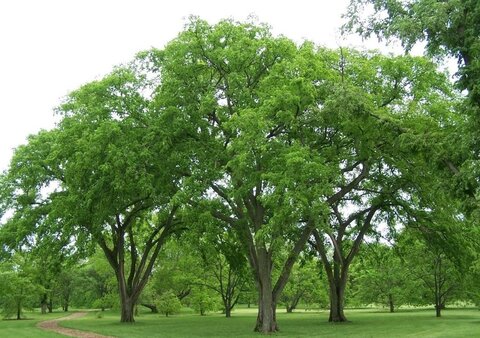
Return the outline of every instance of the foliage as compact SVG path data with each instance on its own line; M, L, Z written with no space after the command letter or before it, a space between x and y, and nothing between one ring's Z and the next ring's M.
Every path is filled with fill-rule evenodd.
M30 310L32 309L37 299L40 292L42 292L42 287L34 282L32 277L28 260L23 256L18 254L13 257L11 261L3 262L0 266L0 305L2 309L2 313L5 318L15 317L17 320L21 319L22 314L25 309Z
M300 263L296 263L293 268L289 280L282 293L280 300L282 304L286 307L287 312L293 312L300 303L308 309L317 308L322 304L326 304L328 297L327 288L323 279L319 277L320 273L319 266L319 262L311 257L307 257L310 259L302 259Z
M359 33L363 36L367 37L373 34L385 39L398 38L408 52L418 42L425 42L426 51L431 55L439 57L448 56L456 57L459 61L461 77L460 81L462 89L468 89L474 97L479 94L475 84L480 74L480 29L477 24L480 19L480 6L478 1L472 0L441 1L433 0L418 0L412 1L396 0L392 1L380 0L352 0L346 17L350 20L346 27ZM366 8L373 8L373 13L365 17Z
M369 304L374 303L383 305L389 307L391 312L405 304L412 303L412 294L415 294L414 290L417 285L414 281L414 278L410 277L408 271L397 252L395 247L389 246L376 242L364 246L360 253L357 261L352 265L351 274L351 279L353 279L353 297L357 299L361 304Z
M158 311L168 317L168 316L179 312L182 306L180 301L176 295L171 291L166 291L166 292L159 296L156 302L156 305L158 309Z
M480 78L480 29L477 23L480 21L480 3L475 0L457 0L453 1L419 0L410 1L398 0L352 0L347 15L349 21L345 28L351 31L355 31L366 37L373 34L380 38L398 38L408 52L417 42L424 42L427 54L440 58L451 56L457 58L459 68L457 82L458 88L465 92L467 97L458 109L464 116L463 121L458 121L450 138L450 146L446 143L442 159L444 169L454 177L450 179L451 189L464 200L464 205L466 213L473 213L473 218L478 221L478 215L479 205L478 200L480 171L478 162L479 158L480 140L478 133L480 122L480 89L478 85Z
M197 287L192 291L192 295L189 298L189 303L192 308L198 313L203 316L210 312L217 311L221 307L219 303L218 296L211 290L207 288L203 287Z
M406 231L401 234L399 245L404 260L404 264L409 272L410 278L414 278L419 281L415 290L410 290L410 297L416 294L421 298L417 299L416 304L434 304L437 317L441 317L441 310L445 308L447 302L456 296L461 299L465 297L461 292L463 288L464 277L462 273L462 265L456 264L456 258L440 247L436 246L429 241L423 239L416 231Z

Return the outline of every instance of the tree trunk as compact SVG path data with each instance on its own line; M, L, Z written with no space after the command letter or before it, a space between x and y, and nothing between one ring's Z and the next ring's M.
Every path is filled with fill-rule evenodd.
M19 302L17 302L17 320L20 320L21 318L21 303Z
M276 322L276 306L275 301L273 298L273 293L270 273L263 271L263 273L260 273L260 278L258 290L259 290L259 302L257 319L256 324L254 331L264 333L272 333L278 331L278 326Z
M394 305L393 296L394 295L390 294L388 296L389 303L390 313L394 313Z
M134 317L134 311L135 301L132 301L131 297L129 297L126 295L121 295L121 320L119 320L123 323L131 323L135 322Z
M347 322L347 318L344 314L344 302L345 284L340 281L336 282L334 281L330 286L330 307L329 322Z
M436 317L441 317L441 306L440 304L436 304L435 306L436 312Z
M225 308L225 316L226 318L230 318L231 316L231 307L227 305Z
M47 306L48 308L48 312L51 313L53 312L53 302L51 298L50 298Z
M156 305L154 304L141 303L141 305L150 309L152 313L158 313L158 309Z
M286 309L287 313L292 313L296 308L302 295L303 294L299 293L295 295L291 303L292 304L287 304Z
M44 294L41 300L41 314L46 314L47 312L47 296L48 295Z

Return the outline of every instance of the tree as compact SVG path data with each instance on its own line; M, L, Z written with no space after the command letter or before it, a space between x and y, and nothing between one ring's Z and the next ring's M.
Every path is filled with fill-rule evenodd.
M480 29L477 24L480 19L480 4L474 0L445 1L431 0L420 0L410 1L396 0L392 1L380 0L351 0L347 15L349 21L345 28L358 32L364 37L368 37L373 34L381 38L387 39L398 38L408 52L417 42L425 42L425 48L428 55L438 57L451 56L457 58L459 65L459 82L460 88L468 90L472 100L478 106L480 102L480 92L477 85L480 75ZM365 8L373 8L373 12L369 16L365 16Z
M243 287L248 279L252 278L251 274L248 268L248 262L238 237L236 233L230 231L223 226L223 221L219 221L213 217L208 213L193 209L197 222L192 220L193 228L190 232L184 235L183 244L188 246L191 253L199 259L199 264L201 268L192 279L194 285L205 287L215 292L221 297L223 305L223 310L227 318L231 317L231 313L238 301Z
M316 81L325 70L319 60L314 60L315 51L311 43L298 48L286 38L273 38L266 27L223 21L213 27L203 21L194 19L181 35L166 47L164 54L163 82L159 96L161 104L176 112L174 125L193 125L204 151L197 153L202 170L196 173L197 181L206 183L207 189L204 200L192 202L207 210L238 236L249 261L257 287L259 307L255 330L266 333L278 330L275 313L279 296L287 281L291 268L314 226L315 220L300 217L301 211L319 207L310 205L307 198L297 198L296 193L308 188L308 174L318 170L323 173L323 158L313 156L306 147L293 140L293 134L299 134L303 126L296 124L296 116L307 116L317 105L315 98L321 92L315 88ZM276 249L288 245L290 256L283 262L277 261L283 273L274 281L271 273ZM300 171L304 177L298 177Z
M189 171L190 157L183 157L180 149L186 140L175 130L176 135L169 135L169 125L160 112L152 107L155 81L147 77L145 70L151 60L138 58L129 65L118 68L101 80L90 83L71 93L57 111L63 117L57 128L30 137L28 144L17 149L5 178L7 208L13 210L13 216L8 219L2 228L6 233L17 234L16 238L25 239L42 232L58 237L63 249L79 250L91 240L100 247L116 275L121 305L121 322L134 322L133 308L148 279L160 251L165 241L174 231L179 222L180 200L177 195L183 183L182 178Z
M478 200L480 169L478 154L480 147L480 139L478 133L480 126L480 88L478 84L480 80L480 29L477 23L480 21L480 3L475 0L441 1L435 0L417 0L413 1L393 0L351 0L347 16L348 20L345 29L358 32L364 37L375 35L379 38L389 40L396 38L400 40L408 53L417 42L424 42L426 54L441 59L447 56L455 57L458 61L457 87L468 95L458 108L465 118L456 121L450 134L449 141L441 144L443 151L437 152L437 156L431 158L432 162L440 164L455 178L445 181L450 183L452 192L463 199L465 210L477 220L479 207ZM367 9L373 9L369 14Z
M292 313L297 307L297 306L301 300L306 306L312 305L314 303L320 303L323 295L322 291L324 288L324 283L319 277L318 262L310 257L310 259L302 259L301 263L296 263L293 268L289 280L282 293L280 301L285 305L287 313Z
M171 238L165 245L160 255L159 262L156 266L151 276L147 290L142 296L140 304L151 309L154 313L156 307L154 301L158 296L170 291L174 293L177 298L182 302L191 294L192 288L198 276L202 273L201 260L195 256L194 251L189 245L187 240L186 245L184 239Z
M202 316L204 316L209 312L215 311L219 308L218 295L212 290L203 286L196 286L192 291L191 297L189 296L190 300L190 304L192 308Z
M340 55L340 65L335 93L324 105L322 113L327 119L332 135L331 143L336 145L338 158L332 158L332 167L337 171L336 194L323 196L330 210L321 226L313 231L314 239L311 243L316 250L324 266L329 283L330 295L330 312L329 321L342 322L347 320L343 311L345 293L350 265L357 254L366 235L377 233L378 225L384 222L393 226L398 215L406 216L434 203L436 182L432 183L431 178L438 174L425 157L423 151L428 143L438 137L434 131L441 130L441 121L447 118L452 103L448 101L451 91L445 76L437 72L435 65L423 58L401 57L387 57L372 53L364 55L349 51ZM432 176L418 175L419 169Z
M167 317L172 314L178 313L180 311L181 307L181 303L180 301L175 294L171 291L167 291L160 296L156 302L156 307L160 313L165 314L166 318Z
M24 308L31 309L39 292L42 292L42 287L33 281L31 274L28 260L22 255L17 253L7 262L3 262L0 266L0 304L4 317L8 318L14 315L18 321L21 319L22 312Z
M455 258L448 255L447 251L424 238L422 233L411 231L405 231L401 235L399 244L404 258L404 263L413 278L420 280L424 288L423 301L430 304L433 303L436 311L436 317L440 317L442 308L443 310L447 302L453 295L461 289L463 276L462 271L462 266L455 263Z
M396 309L403 304L408 303L410 299L407 294L415 288L410 285L411 278L407 278L408 271L401 260L394 247L377 242L367 244L359 255L359 259L353 263L351 275L355 282L354 291L355 297L363 304L377 303L386 305L392 314Z

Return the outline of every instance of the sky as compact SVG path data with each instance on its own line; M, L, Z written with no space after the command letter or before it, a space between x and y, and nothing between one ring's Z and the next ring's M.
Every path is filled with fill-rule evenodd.
M310 40L318 44L333 48L350 46L363 47L360 38L350 37L344 40L338 31L342 21L341 16L346 10L348 0L303 0L287 1L235 0L175 0L171 1L137 0L0 0L0 171L7 169L14 148L26 142L28 135L36 133L42 129L52 129L55 125L54 109L68 93L86 83L100 78L111 71L114 66L130 61L137 52L153 47L161 48L180 33L190 15L197 15L213 24L226 17L242 21L253 15L271 26L274 34L281 34L298 42ZM370 42L368 48L376 47Z

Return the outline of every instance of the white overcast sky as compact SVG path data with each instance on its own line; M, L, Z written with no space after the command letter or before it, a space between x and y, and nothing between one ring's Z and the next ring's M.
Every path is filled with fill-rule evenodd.
M275 34L282 34L299 42L305 39L333 48L361 43L359 39L343 41L340 36L341 14L345 12L348 0L305 0L285 1L239 0L233 1L223 0L175 0L171 1L137 0L0 0L0 171L6 169L15 147L25 142L28 135L54 126L55 120L53 109L67 93L87 82L97 79L111 70L113 66L127 62L139 51L153 47L161 48L181 31L189 15L193 14L214 23L223 18L232 18L244 21L252 13L261 21L270 24Z

